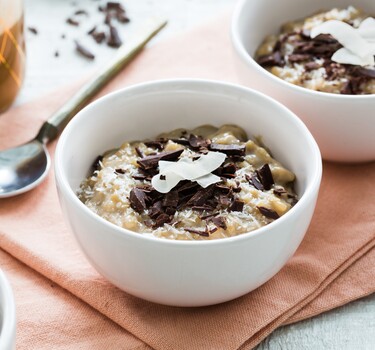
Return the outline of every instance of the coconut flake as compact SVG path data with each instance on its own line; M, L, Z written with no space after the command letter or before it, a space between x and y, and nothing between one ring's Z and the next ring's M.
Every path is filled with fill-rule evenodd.
M184 180L196 181L200 186L205 188L212 184L216 183L220 181L220 177L219 177L210 173L217 169L224 162L226 155L220 152L209 152L205 155L202 155L198 160L194 161L185 158L175 162L163 161L159 161L159 173L152 178L152 185L159 193L167 193L179 183L179 181Z
M361 23L358 28L358 30L360 33L360 35L368 41L372 43L375 43L375 19L371 17L369 17L364 20Z
M329 20L315 27L311 31L311 37L314 38L321 34L330 34L344 47L339 50L332 56L332 60L336 62L341 63L364 66L375 64L374 58L375 52L375 22L373 18L368 18L363 21L358 29L354 28L350 25L344 22L336 20Z

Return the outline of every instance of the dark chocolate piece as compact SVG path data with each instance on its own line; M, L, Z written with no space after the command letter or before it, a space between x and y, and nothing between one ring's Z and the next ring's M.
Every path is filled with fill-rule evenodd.
M264 189L264 187L256 175L252 175L254 176L246 176L246 177L250 184L254 186L257 190L263 191Z
M157 217L163 212L162 207L162 201L158 201L154 203L149 210L149 215L151 218L155 218Z
M191 148L196 149L203 147L207 148L209 146L210 142L210 141L205 139L201 136L190 134L188 141L189 144Z
M265 67L268 66L282 66L284 63L284 61L279 51L276 51L271 54L260 56L257 60L258 64Z
M226 222L224 217L218 216L220 217L213 217L209 220L211 221L218 227L223 229L226 230L227 228Z
M120 37L116 28L117 27L111 26L110 27L110 33L109 37L107 41L107 45L111 47L117 48L121 46L122 45L122 41Z
M231 199L226 195L219 195L219 202L224 208L228 207L231 203Z
M38 33L38 30L34 27L29 27L31 26L27 27L28 30L35 35L39 34Z
M160 160L175 161L179 158L183 151L183 149L179 150L166 152L162 152L155 155L151 155L144 157L136 162L144 169L148 170L149 169L156 168Z
M203 188L197 191L193 196L187 203L188 206L200 206L204 205L207 200L213 195L214 191L214 186L212 185L206 188Z
M209 237L209 232L208 234L207 230L201 230L190 228L184 228L185 231L196 234L201 235L199 236Z
M104 156L100 155L94 160L92 167L93 171L100 170L101 168L101 164L100 164L103 159L103 157Z
M74 26L79 26L79 22L71 18L69 18L66 20L66 24L67 23Z
M270 219L271 219L275 220L279 218L279 216L275 210L260 206L257 206L257 208L261 213L262 214L266 217Z
M124 169L118 168L114 170L116 171L115 172L118 174L125 174L126 172Z
M311 71L319 68L320 66L320 64L316 62L307 62L304 66L306 71Z
M222 144L212 143L208 146L211 151L215 151L225 153L225 154L230 156L231 155L244 156L245 154L245 145L238 145L234 144L232 145Z
M129 201L130 199L130 204L133 209L139 213L140 213L147 208L146 203L146 194L140 189L136 187L130 191Z
M244 204L245 203L241 201L236 199L237 200L234 200L232 204L229 208L230 211L235 211L239 212L243 211Z
M167 193L166 193L164 198L163 199L162 205L165 207L168 207L177 208L179 200L179 196L177 191L172 191Z
M155 219L155 223L154 228L160 227L167 223L171 222L171 218L168 214L164 213L162 213Z
M139 147L135 147L135 150L137 154L140 158L143 158L144 156L142 152Z
M265 164L263 167L256 171L257 175L265 190L267 190L271 189L272 185L274 184L274 180L272 174L272 173L268 164Z
M147 147L154 148L159 149L157 150L162 150L164 148L164 144L160 141L145 141L144 143Z
M82 55L82 56L91 60L93 60L95 57L95 55L86 48L81 45L77 40L75 40L76 48L77 52Z
M287 55L289 62L293 63L297 63L308 60L312 57L311 56L307 54L292 54L288 56Z
M80 10L75 11L74 15L82 15L89 16L88 12L87 11L83 9L78 9Z

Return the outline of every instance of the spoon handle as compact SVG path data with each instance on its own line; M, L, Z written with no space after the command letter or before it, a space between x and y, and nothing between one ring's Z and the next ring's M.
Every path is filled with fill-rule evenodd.
M140 33L136 33L134 39L130 42L120 47L115 57L105 66L99 72L94 78L87 83L69 100L48 119L42 126L35 139L43 143L47 143L57 137L71 119L88 103L91 98L132 60L143 48L167 23L167 20L152 18L145 23Z

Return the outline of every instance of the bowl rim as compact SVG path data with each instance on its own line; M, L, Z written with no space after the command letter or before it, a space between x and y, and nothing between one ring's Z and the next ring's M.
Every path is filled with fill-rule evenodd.
M14 298L12 290L9 282L2 269L0 267L0 290L1 288L0 302L4 301L1 306L2 308L2 312L1 316L2 320L0 331L0 349L9 349L13 348L14 344L15 331L16 327L16 312Z
M214 246L225 244L236 244L241 241L258 236L289 219L290 216L303 210L309 200L315 196L319 190L322 174L322 160L319 148L315 140L306 126L295 114L279 102L268 96L258 91L249 88L234 84L220 81L204 79L165 79L150 81L134 85L117 90L97 99L83 109L70 121L61 135L56 148L55 157L55 171L56 183L65 194L71 202L80 208L90 217L111 228L111 233L122 236L126 235L135 239L145 240L145 242L152 242L158 244L186 247L203 246L203 245ZM84 115L88 115L91 110L95 109L98 104L108 103L112 99L122 95L130 96L141 95L142 91L149 92L151 87L160 92L163 87L165 91L174 84L178 84L192 90L197 91L205 85L209 85L224 90L241 91L244 93L253 95L266 101L283 111L306 137L306 141L309 147L312 151L313 159L309 159L314 165L314 173L312 179L307 185L304 193L295 206L285 214L276 220L267 225L252 231L235 236L212 240L181 240L163 239L150 235L141 234L118 226L106 220L93 212L79 200L76 194L69 184L64 174L62 163L62 157L65 144L70 132ZM206 89L209 93L213 90Z
M375 98L375 94L359 95L348 95L317 91L296 85L286 81L274 75L258 64L250 53L246 50L242 39L240 35L239 25L241 17L243 13L243 9L248 1L249 0L239 0L234 9L231 19L231 26L230 33L232 45L234 50L245 64L254 68L259 73L263 75L274 83L282 85L283 87L294 91L300 93L310 94L315 97L320 98L337 100L336 102L347 100L351 102L355 100L359 102L370 100Z

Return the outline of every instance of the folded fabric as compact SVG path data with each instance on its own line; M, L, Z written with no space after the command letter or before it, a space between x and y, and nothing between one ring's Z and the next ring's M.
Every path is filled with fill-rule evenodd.
M77 329L77 336L89 339L81 347L107 341L120 342L124 339L123 346L113 348L135 349L151 347L157 349L233 349L253 347L281 324L296 321L319 313L373 292L375 288L373 267L375 239L375 209L373 180L375 176L375 162L358 165L345 165L325 163L321 190L312 223L298 251L275 277L252 293L230 302L210 307L190 309L168 307L149 303L122 292L102 278L89 264L82 254L63 220L57 197L52 170L45 182L36 189L18 197L0 200L0 234L1 262L10 258L6 252L27 266L11 260L4 269L16 284L16 302L24 307L32 303L45 308L40 315L53 320L46 336L42 327L29 327L35 314L21 309L22 321L19 326L19 348L30 348L27 338L34 337L41 340L33 344L36 349L50 348L72 335L61 333L64 325L69 324L66 329ZM193 31L147 49L104 90L102 94L136 83L154 79L184 77L205 78L238 82L232 59L229 35L229 19L225 17ZM75 91L78 85L57 91L47 97L9 111L0 117L0 149L24 142L34 136L43 121ZM34 292L26 293L22 288L23 283ZM45 304L38 300L38 294L45 295ZM60 287L48 289L49 282ZM55 142L48 147L54 153ZM95 330L98 324L104 332ZM82 322L87 322L88 328L83 327ZM48 337L52 343L43 342ZM38 319L44 325L43 318ZM60 306L53 310L55 304Z

